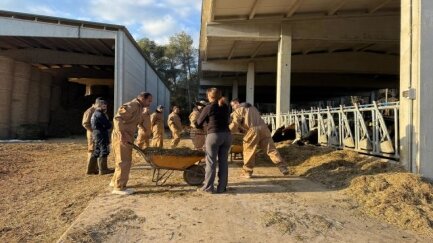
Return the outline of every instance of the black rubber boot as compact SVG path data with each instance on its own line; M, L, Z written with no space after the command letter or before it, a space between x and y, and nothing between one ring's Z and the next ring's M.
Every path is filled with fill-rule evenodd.
M97 158L93 157L90 155L88 156L87 169L86 174L89 175L99 174L98 173L98 171Z
M114 173L114 170L110 169L108 169L107 164L107 157L102 157L98 158L99 175L111 174Z

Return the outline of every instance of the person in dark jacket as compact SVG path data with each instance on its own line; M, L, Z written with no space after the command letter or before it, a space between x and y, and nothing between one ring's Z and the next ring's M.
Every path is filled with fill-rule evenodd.
M109 154L109 132L112 127L110 122L106 113L107 109L107 103L103 100L99 100L96 104L96 108L91 118L92 135L94 144L94 150L92 156L97 162L99 170L99 175L109 174L115 171L111 169L108 169L107 164L107 158Z
M210 88L207 92L207 96L210 103L204 108L196 122L196 127L201 128L205 122L207 125L207 134L205 143L206 161L206 166L205 181L203 187L198 189L198 192L214 193L214 182L216 174L216 166L218 163L218 184L216 192L221 193L225 192L227 188L228 178L228 154L232 141L232 137L229 128L229 120L230 114L228 105L220 101L221 97L221 94L219 90L215 88Z

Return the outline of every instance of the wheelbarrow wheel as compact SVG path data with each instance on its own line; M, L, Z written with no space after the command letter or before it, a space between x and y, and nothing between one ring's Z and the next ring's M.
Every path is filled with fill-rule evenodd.
M197 165L192 165L192 166L186 169L183 174L184 179L187 184L194 186L200 185L203 183L205 176L205 171L204 167Z

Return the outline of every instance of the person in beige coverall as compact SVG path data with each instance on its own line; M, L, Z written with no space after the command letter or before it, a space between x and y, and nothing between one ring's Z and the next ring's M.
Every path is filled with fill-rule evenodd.
M95 104L100 100L103 98L99 97L95 100L95 102L92 106L85 111L82 118L82 126L86 129L87 147L87 154L88 152L87 161L87 170L86 174L90 175L91 174L98 174L99 172L97 165L97 160L96 158L92 158L92 154L94 150L94 145L92 136L91 119L92 116L96 109L96 108Z
M151 136L152 131L151 130L151 121L149 109L150 108L146 107L143 110L142 117L142 121L138 126L138 134L136 140L136 145L142 149L149 147L149 140Z
M251 178L255 162L255 154L258 148L260 148L267 154L274 164L276 164L280 170L282 174L287 175L288 173L287 165L276 148L271 136L271 134L267 126L261 117L259 111L253 106L247 103L240 104L238 100L236 99L231 102L231 105L233 110L232 117L232 121L229 127L232 132L236 131L240 128L246 131L243 141L243 155L244 161L242 177L247 178Z
M173 106L172 111L168 117L168 119L167 123L172 134L171 148L173 148L177 147L177 146L180 141L181 136L182 128L181 120L179 116L180 110L178 106Z
M151 122L152 136L151 147L163 148L163 138L164 128L163 111L164 107L160 105L159 105L156 110L151 116Z
M150 93L142 92L137 97L137 98L120 106L113 120L112 144L113 152L115 156L115 171L112 179L110 185L113 186L112 194L127 195L131 194L135 191L126 187L129 177L132 158L132 144L134 140L134 133L136 132L138 124L142 123L142 113L144 107L149 107L152 101L152 96Z
M204 150L204 147L206 135L206 126L204 125L202 129L196 128L195 124L202 110L207 104L207 102L206 102L202 100L202 101L196 103L196 108L195 106L193 110L189 117L190 125L191 128L190 133L191 139L195 150Z

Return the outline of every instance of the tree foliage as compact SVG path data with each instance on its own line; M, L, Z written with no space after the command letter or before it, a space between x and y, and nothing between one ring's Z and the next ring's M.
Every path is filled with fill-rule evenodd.
M165 45L159 45L153 41L147 38L143 38L137 41L140 47L148 56L155 66L157 70L169 84L169 88L171 92L171 101L172 105L177 105L183 109L183 115L188 114L191 110L193 103L197 99L199 86L198 63L198 51L193 45L193 38L183 31L173 35L169 39L169 43Z

